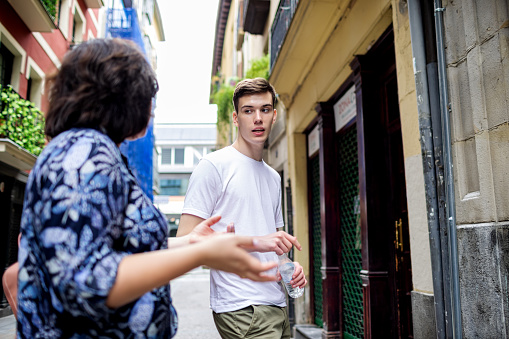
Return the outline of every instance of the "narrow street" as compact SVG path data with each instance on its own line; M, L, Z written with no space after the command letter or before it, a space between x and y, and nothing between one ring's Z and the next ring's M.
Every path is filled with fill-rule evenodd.
M11 339L15 338L16 330L16 322L13 314L8 316L0 318L0 339Z
M176 307L179 319L179 328L175 338L180 339L205 338L210 339L221 339L216 329L213 321L212 312L209 306L209 269L198 268L183 276L172 281L171 284L171 292L174 306Z

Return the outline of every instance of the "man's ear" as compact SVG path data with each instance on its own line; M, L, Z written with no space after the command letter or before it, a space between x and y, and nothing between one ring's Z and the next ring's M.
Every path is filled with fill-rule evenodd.
M278 110L274 109L274 114L272 124L274 124L276 120L277 115L277 111Z
M232 115L232 119L235 126L238 127L238 116L236 112L237 111L233 111Z

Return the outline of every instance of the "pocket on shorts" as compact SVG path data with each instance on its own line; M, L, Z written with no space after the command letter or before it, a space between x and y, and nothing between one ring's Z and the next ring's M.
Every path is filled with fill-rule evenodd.
M244 338L250 331L253 326L256 319L256 310L255 306L249 306L241 310L232 312L233 317L235 322L235 325L240 333L241 338Z

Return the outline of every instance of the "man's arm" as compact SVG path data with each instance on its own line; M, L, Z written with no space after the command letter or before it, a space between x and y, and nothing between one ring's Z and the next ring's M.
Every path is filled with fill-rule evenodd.
M184 236L188 234L199 224L203 221L205 220L205 219L189 214L182 214L180 220L177 232L177 237L179 237Z

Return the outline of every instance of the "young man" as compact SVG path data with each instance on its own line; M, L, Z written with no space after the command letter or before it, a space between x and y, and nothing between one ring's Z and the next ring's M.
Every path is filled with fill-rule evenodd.
M279 174L262 160L264 144L276 119L275 98L274 88L263 78L242 80L236 87L233 97L234 108L233 121L238 130L238 137L232 145L207 155L200 162L192 174L186 196L177 236L186 235L203 220L213 215L221 215L222 219L213 227L215 231L226 231L229 223L234 222L235 234L254 236L264 253L254 252L250 253L262 262L277 261L277 254L287 253L294 244L300 251L301 247L296 238L282 231L277 231L283 224L281 205L281 180ZM223 338L290 338L291 334L286 307L286 299L282 286L276 282L259 283L250 281L231 274L216 270L211 270L210 302L216 327ZM292 282L293 286L304 287L307 283L301 266L297 263Z

